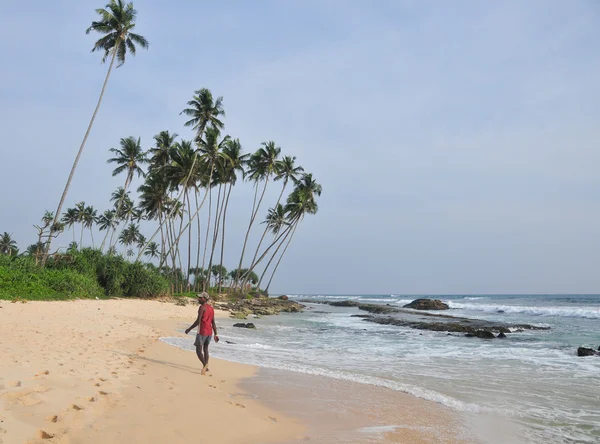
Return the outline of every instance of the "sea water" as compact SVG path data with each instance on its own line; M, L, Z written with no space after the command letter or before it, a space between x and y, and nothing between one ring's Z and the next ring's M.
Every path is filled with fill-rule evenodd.
M222 338L234 343L211 348L213 356L239 362L387 387L442 404L463 414L477 424L480 417L504 418L516 432L515 442L542 443L600 443L600 357L577 357L576 348L581 345L597 348L600 344L600 296L578 295L561 295L429 296L447 302L451 308L445 314L515 324L528 324L551 327L547 330L526 330L509 334L507 339L484 340L452 334L370 323L351 315L361 313L357 308L334 307L316 303L320 301L353 300L401 307L416 297L393 295L296 295L291 298L312 301L304 313L265 317L254 321L259 327L255 330L232 328L228 322L222 332ZM191 341L181 338L163 338L167 343L190 349ZM478 437L493 443L492 435L486 438L484 430Z

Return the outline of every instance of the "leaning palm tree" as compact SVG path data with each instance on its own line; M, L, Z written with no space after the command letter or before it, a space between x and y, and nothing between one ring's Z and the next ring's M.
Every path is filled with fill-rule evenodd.
M81 232L79 245L81 249L83 246L83 241L84 223L85 211L86 207L85 202L81 201L76 204L74 209L75 211L76 222L81 224Z
M11 256L16 255L18 252L17 244L10 234L5 231L0 237L0 254Z
M304 171L303 167L299 166L295 166L295 156L284 156L281 160L275 162L275 174L274 181L283 180L283 186L274 208L277 209L280 205L281 199L289 181L296 182L299 175L303 173ZM252 262L255 261L260 250L260 248L267 233L270 228L268 224L267 224L257 246Z
M116 210L107 210L97 218L97 224L100 231L109 230L114 230L118 225L118 219L116 216ZM100 251L104 250L104 245L107 237L105 237L100 247Z
M55 214L54 224L57 223L75 171L89 135L102 100L115 60L119 60L117 67L122 66L125 62L127 52L136 55L136 45L146 49L149 45L148 41L142 36L133 32L137 15L132 2L124 4L122 0L111 0L104 9L97 9L96 12L100 17L99 21L93 21L90 27L86 30L86 35L93 31L105 35L94 44L92 52L103 51L103 64L110 57L111 61L105 78L97 104L74 162ZM52 236L50 236L45 250L49 251ZM48 256L44 255L43 264Z
M112 172L113 177L118 175L123 172L127 172L125 183L123 187L123 195L117 204L116 213L120 211L123 198L135 174L139 177L146 175L141 167L144 164L148 163L146 155L141 146L141 138L129 137L120 139L121 149L112 148L108 150L116 156L107 160L108 163L116 163L117 167ZM106 234L102 243L103 246L111 230L109 229Z
M179 136L176 133L170 134L169 131L161 131L160 133L154 136L155 146L149 149L150 159L150 168L154 170L162 168L169 164L171 157L171 152L175 143L175 139Z
M262 142L262 148L252 155L248 163L249 170L248 174L251 180L255 181L255 189L253 207L242 250L238 267L238 270L242 268L243 261L247 243L250 232L259 210L261 204L265 194L269 179L276 172L278 157L282 149L275 145L275 141ZM263 179L265 183L260 198L257 203L258 184ZM252 261L254 262L258 253L258 248Z

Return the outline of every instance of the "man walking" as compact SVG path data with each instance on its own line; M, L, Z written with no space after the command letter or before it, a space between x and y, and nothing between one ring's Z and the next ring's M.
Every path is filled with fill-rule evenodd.
M204 292L198 296L198 301L200 305L198 312L198 316L196 320L185 332L187 334L198 325L198 330L194 344L196 348L196 353L203 366L201 373L204 376L208 370L209 354L208 348L214 331L215 342L219 342L219 338L217 335L217 329L214 317L214 309L208 302L209 297L208 293Z

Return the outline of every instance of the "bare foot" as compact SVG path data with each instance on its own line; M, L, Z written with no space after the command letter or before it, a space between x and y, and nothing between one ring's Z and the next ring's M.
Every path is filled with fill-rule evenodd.
M204 365L201 372L201 375L205 375L208 370L208 366L206 365Z

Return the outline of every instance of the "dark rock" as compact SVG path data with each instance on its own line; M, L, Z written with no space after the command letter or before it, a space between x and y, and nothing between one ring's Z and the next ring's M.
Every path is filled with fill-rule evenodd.
M229 341L226 340L225 343L230 344L237 344L235 342Z
M253 329L254 329L257 327L252 323L235 323L237 324L233 324L233 327Z
M449 309L449 306L440 300L422 299L417 299L406 305L404 305L404 308L410 308L420 310L444 310Z
M289 299L287 295L283 295L281 296L280 296L276 299L287 301Z
M483 339L493 339L496 337L495 336L492 332L484 330L477 330L472 334L476 337Z
M465 337L469 337L470 339L470 337L474 337L475 335L471 333L467 333L466 335L465 333Z
M505 333L504 332L500 332L497 337L498 338L499 338L503 339L507 337Z
M338 301L330 302L329 305L337 307L358 307L359 305L359 303L355 301L352 301L347 300L343 301Z
M582 347L578 347L577 352L578 356L582 357L587 356L596 356L594 355L600 356L600 353L591 348Z

